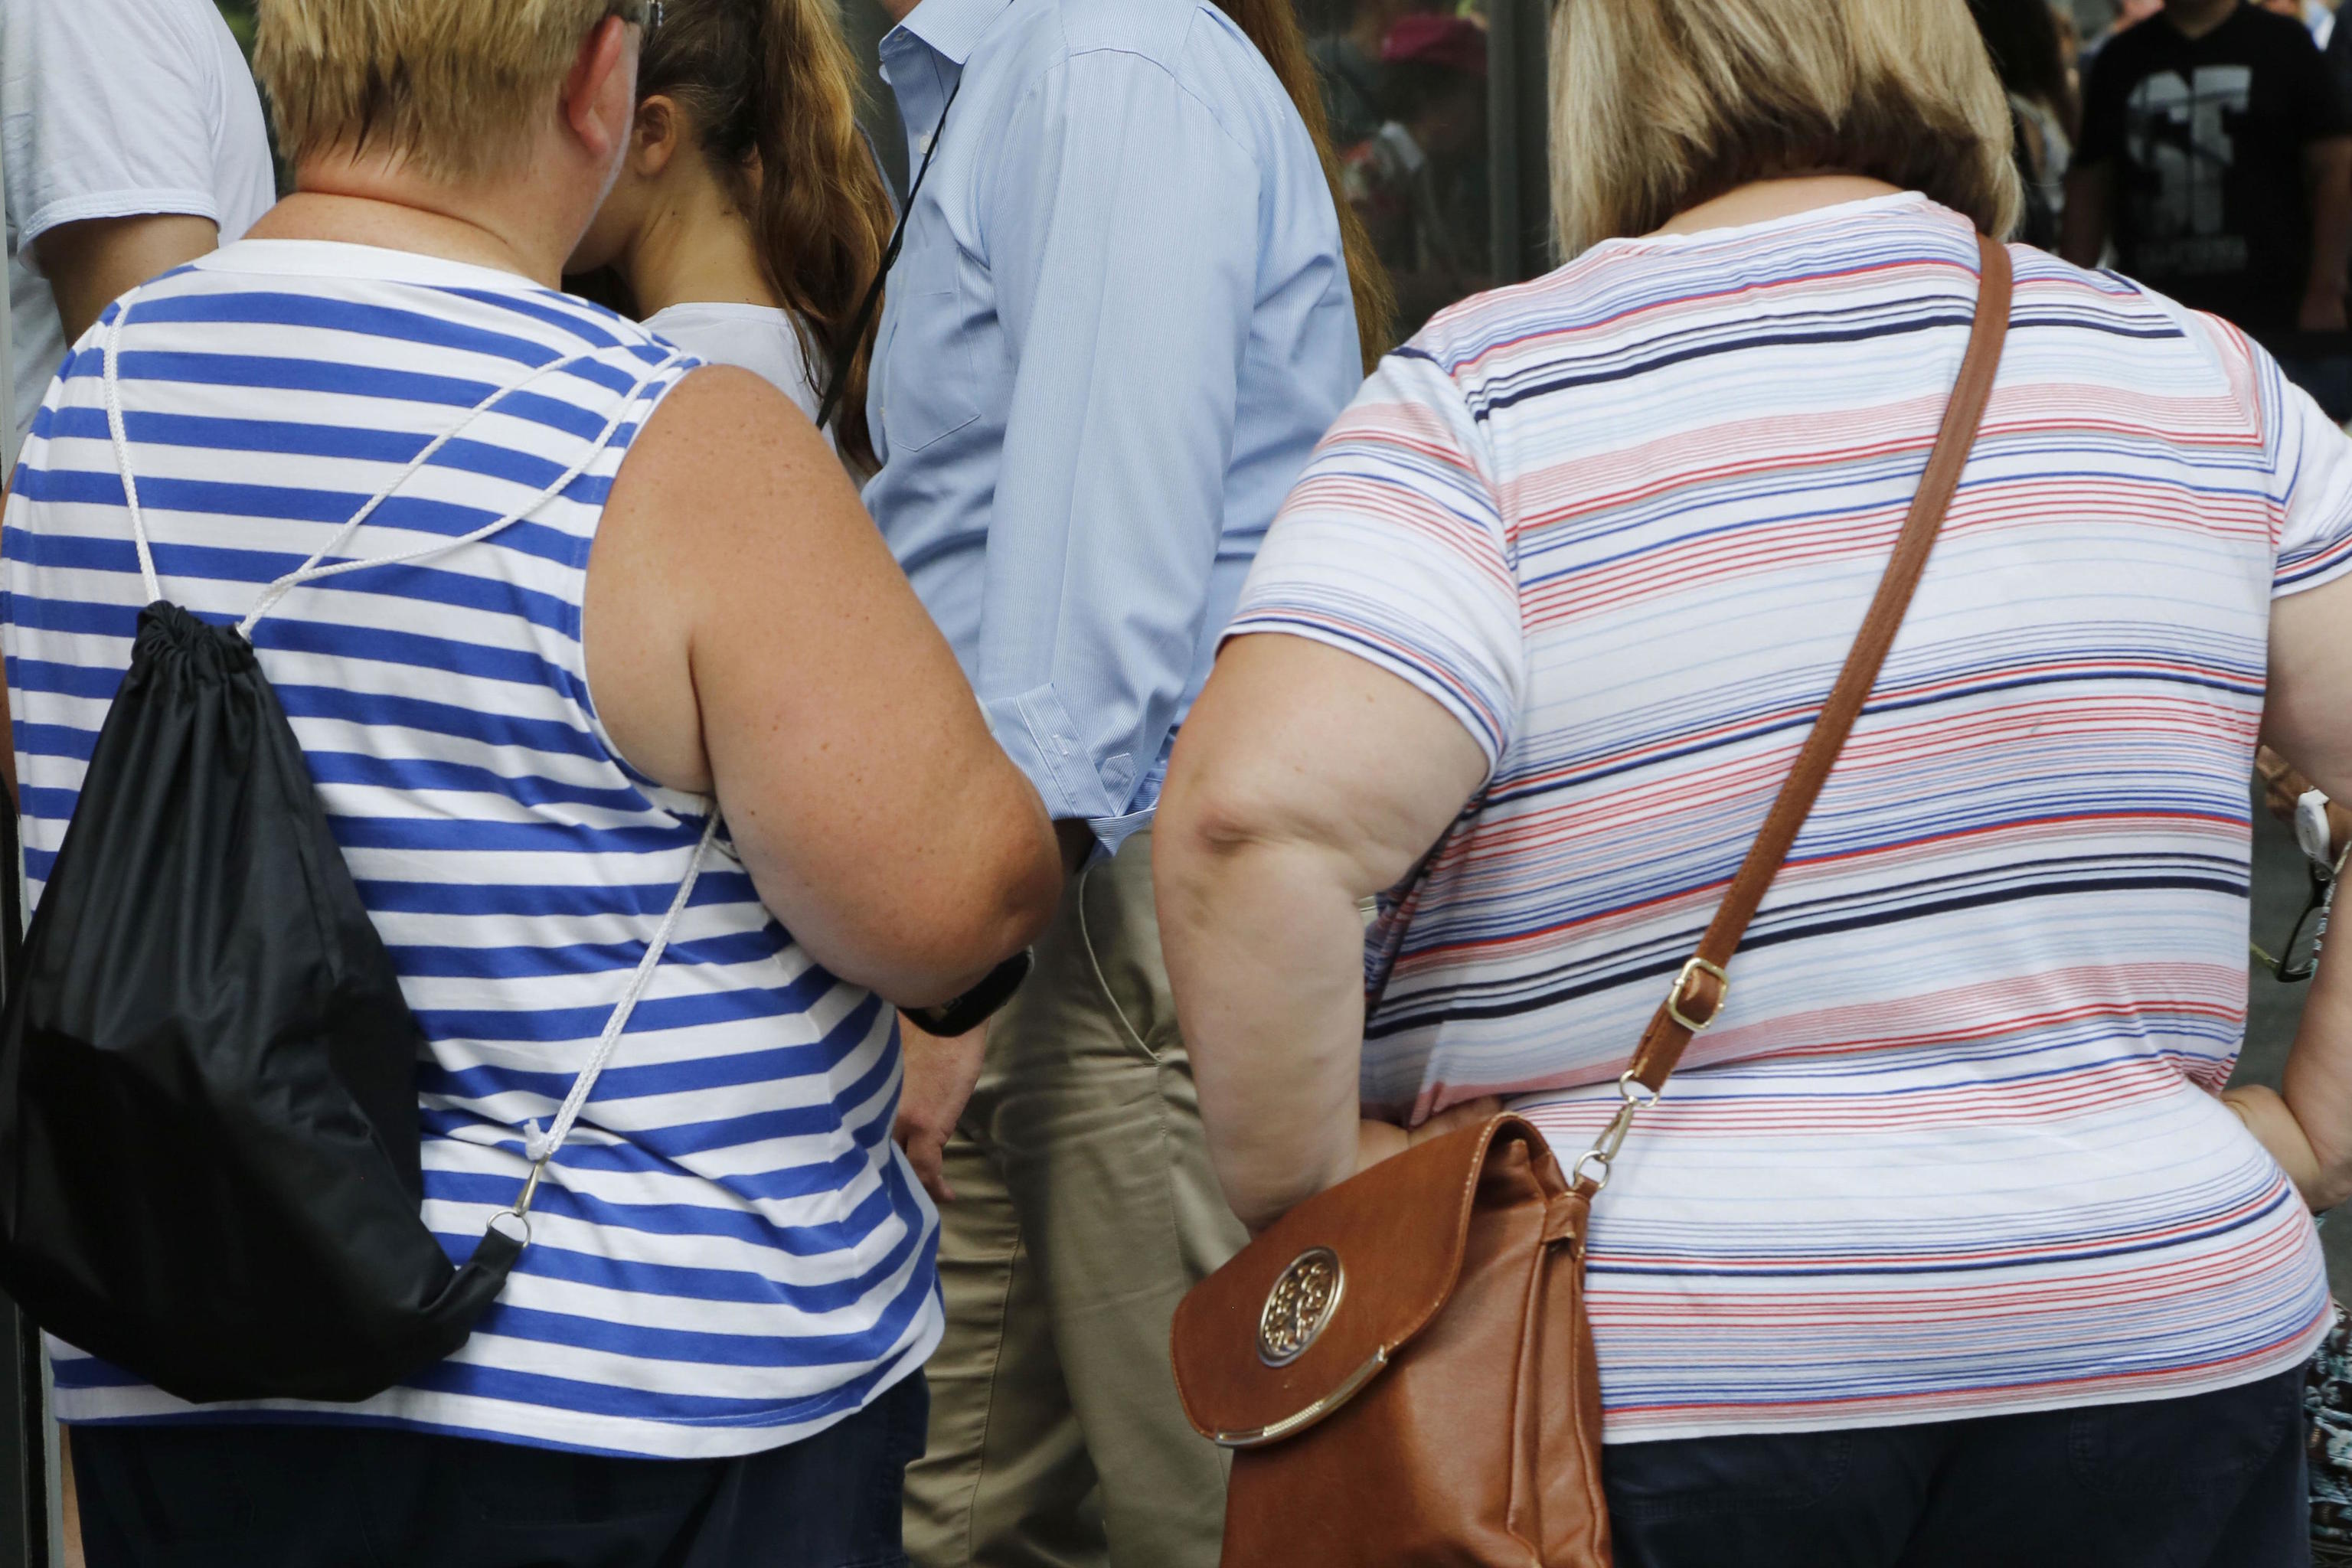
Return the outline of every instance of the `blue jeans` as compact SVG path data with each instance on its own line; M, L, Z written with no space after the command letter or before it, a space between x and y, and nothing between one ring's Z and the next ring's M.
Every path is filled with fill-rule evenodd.
M904 1467L923 1449L929 1396L920 1373L907 1378L864 1411L803 1442L727 1460L662 1460L612 1458L367 1426L255 1425L76 1426L70 1437L89 1565L100 1568L904 1568L899 1525Z
M2251 1384L2192 1397L1895 1427L1610 1445L1603 1458L1617 1568L2305 1568L2311 1561L2303 1394L2305 1370L2300 1367Z

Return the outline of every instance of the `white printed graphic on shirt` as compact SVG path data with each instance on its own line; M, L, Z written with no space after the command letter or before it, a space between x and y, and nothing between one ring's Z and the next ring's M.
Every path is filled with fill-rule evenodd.
M2241 269L2247 262L2247 242L2242 236L2221 233L2225 220L2224 180L2237 153L2228 118L2246 114L2251 99L2252 69L2244 64L2198 67L2190 82L2171 70L2152 75L2137 84L2127 103L2127 145L2133 162L2158 174L2158 189L2138 199L2141 231L2151 238L2142 246L2141 268L2153 272L2200 275Z

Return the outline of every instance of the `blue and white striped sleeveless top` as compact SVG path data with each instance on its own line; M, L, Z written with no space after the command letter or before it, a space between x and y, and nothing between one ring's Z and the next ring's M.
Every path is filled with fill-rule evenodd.
M598 721L585 679L581 612L586 564L604 501L635 431L694 361L611 314L508 274L409 254L318 242L243 241L146 287L122 321L119 370L131 458L165 594L207 619L233 623L478 403L555 362L586 354L497 401L395 490L341 552L348 559L392 554L479 529L554 485L622 416L609 445L571 485L485 542L297 587L252 635L308 758L326 811L431 1044L422 1072L426 1222L461 1258L525 1178L527 1128L547 1126L630 979L693 857L709 803L660 788L627 767ZM355 1406L189 1407L99 1361L56 1345L58 1414L68 1422L197 1418L369 1421L555 1447L667 1458L744 1454L812 1435L918 1369L939 1338L934 1215L888 1137L900 1079L893 1011L822 970L772 918L722 840L620 1046L534 1202L532 1246L464 1350L405 1385ZM103 322L68 358L26 443L0 537L0 621L22 794L27 879L35 902L71 816L86 760L128 659L142 590L101 394Z

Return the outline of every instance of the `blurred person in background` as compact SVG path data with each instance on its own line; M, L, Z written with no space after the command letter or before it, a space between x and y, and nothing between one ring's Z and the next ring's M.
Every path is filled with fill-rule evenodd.
M0 130L7 169L5 216L11 324L13 402L0 413L25 434L67 351L118 294L243 234L276 200L274 174L261 106L243 56L212 0L0 0Z
M874 326L854 344L842 341L877 268L894 218L893 200L856 121L858 79L832 0L664 0L660 21L646 39L638 79L637 119L618 179L568 265L575 273L610 267L625 292L625 312L707 363L736 365L761 374L814 419L834 378L844 378L840 410L827 434L857 474L877 468L863 397Z
M2080 70L2083 44L2082 33L2076 12L2063 0L2051 0L2051 8L2066 79L2069 100L2079 105L2081 82Z
M425 1224L462 1248L534 1178L533 1140L581 1070L719 815L726 822L616 1058L538 1187L531 1243L461 1350L373 1399L341 1405L190 1405L56 1341L56 1411L69 1425L92 1568L203 1561L304 1568L571 1568L661 1562L710 1568L838 1568L899 1562L900 1476L925 1433L923 1362L940 1337L934 1213L888 1135L902 1079L894 1003L927 1006L964 991L1043 926L1058 892L1058 860L1038 797L990 738L966 680L806 417L761 376L711 366L556 287L636 135L641 0L269 0L256 47L297 188L248 236L117 300L49 387L6 509L0 616L29 882L37 907L148 595L127 504L133 475L163 595L206 620L242 616L279 575L364 519L342 555L379 563L289 593L250 642L303 748L330 824L427 1041L419 1071Z
M1335 148L1352 148L1377 133L1384 121L1383 45L1399 21L1418 12L1434 9L1426 0L1357 0L1342 27L1313 37L1307 47L1321 84L1328 114L1328 133Z
M1409 335L1442 307L1492 283L1485 222L1488 40L1486 29L1465 17L1420 12L1399 20L1381 43L1381 101L1388 117L1371 136L1343 152L1344 190L1362 219L1397 292L1399 329Z
M2013 245L2014 313L1980 432L1891 655L1684 1068L1635 1125L1591 1211L1586 1289L1598 1356L1611 1533L1620 1568L2297 1567L2309 1562L2302 1396L2305 1363L2332 1315L2313 1210L2352 1195L2352 1017L2305 1029L2280 1097L2227 1085L2248 1008L2249 773L2259 736L2339 795L2352 770L2352 443L2242 334L2132 282ZM1985 238L2010 232L2019 201L2008 105L1961 0L1580 0L1559 13L1550 73L1560 270L1465 303L1386 361L1322 445L1268 537L1171 766L1158 852L1166 951L1220 1173L1253 1226L1499 1097L1545 1131L1565 1165L1611 1122L1631 1055L1750 847L1855 638L1951 400L1980 292ZM1378 893L1386 980L1369 1013L1360 899Z
M2286 351L2289 333L2344 330L2347 258L2352 258L2352 114L2305 27L2243 0L2168 0L2162 16L2114 40L2100 55L2089 76L2080 150L2069 183L2063 252L2078 266L2097 266L2111 238L2120 269L2197 310L2209 310ZM2297 349L2285 362L2339 420L2352 416L2352 366L2314 360Z
M2324 50L2330 41L2336 19L2336 8L2330 0L2257 0L2263 8L2303 25L2312 37L2315 43Z
M885 0L898 22L880 49L920 183L890 282L867 403L881 469L864 492L877 525L970 672L995 736L1044 795L1065 847L1068 883L1024 987L984 1033L911 1042L900 1136L944 1205L940 1261L950 1329L933 1363L930 1450L908 1474L908 1547L925 1568L1039 1563L1213 1568L1221 1552L1225 1464L1184 1418L1172 1379L1169 1334L1177 1301L1243 1241L1208 1163L1184 1043L1167 991L1150 885L1150 828L1168 756L1266 525L1318 437L1390 340L1386 286L1353 212L1339 201L1320 92L1289 0Z
M2352 26L2346 26L2339 10L2331 14L2324 37L2320 40L2323 55L2340 100L2352 105ZM2319 32L2315 28L2315 37L2319 37Z
M2065 185L2078 121L2074 87L2062 42L2057 15L2047 0L1969 0L1970 7L2010 101L2016 136L2016 157L2023 182L2024 215L2017 237L2047 251L2058 248Z
M2101 50L2116 37L2162 13L2164 0L2114 0L2105 22L2084 42L2080 52L2079 68L2086 72Z

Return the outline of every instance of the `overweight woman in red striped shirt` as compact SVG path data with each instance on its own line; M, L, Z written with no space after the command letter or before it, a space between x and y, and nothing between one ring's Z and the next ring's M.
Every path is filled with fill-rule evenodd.
M2263 739L2336 795L2352 786L2352 446L2242 333L2128 280L2011 246L2014 299L1989 405L1906 617L1824 790L1735 957L1721 1009L1626 1142L1591 1212L1587 1270L1615 1562L1635 1566L2307 1563L2300 1380L2331 1309L2311 1211L2352 1194L2352 976L2331 953L2280 1096L2230 1090L2247 1003L2248 770ZM1507 1103L1570 1159L1601 1138L1642 1028L1718 907L1854 640L1950 401L1979 299L1981 236L2007 235L2018 212L2007 107L1961 0L1577 0L1554 25L1554 171L1563 268L1444 312L1375 374L1325 441L1267 538L1215 671L1176 749L1155 852L1168 959L1219 1171L1238 1213L1258 1227L1422 1134ZM1398 889L1372 936L1384 982L1367 1008L1358 899Z

